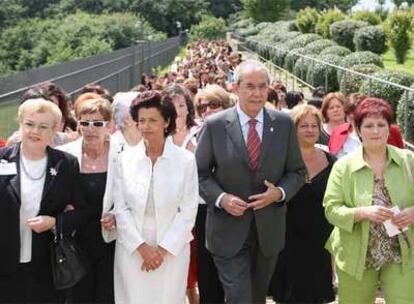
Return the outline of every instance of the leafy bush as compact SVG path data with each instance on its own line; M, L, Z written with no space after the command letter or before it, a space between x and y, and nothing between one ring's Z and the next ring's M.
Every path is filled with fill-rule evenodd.
M258 29L254 26L250 26L247 28L241 29L236 33L242 37L246 37L253 36L259 33L259 29Z
M201 20L199 24L193 25L190 30L190 40L195 41L205 39L211 40L220 39L224 39L225 37L227 28L224 19L215 17L211 15L203 15Z
M364 27L359 29L355 32L354 39L354 43L357 51L370 51L377 54L382 54L386 52L386 36L384 31L378 27L374 26Z
M320 54L321 56L331 54L341 56L341 57L349 55L351 52L348 48L341 46L330 46L332 47L328 47L322 51L321 52Z
M288 32L282 31L278 31L280 32L277 32L273 35L272 40L274 42L280 42L289 41L303 34L299 33L301 32L295 31Z
M238 21L233 24L232 25L233 28L238 29L246 28L252 25L253 23L252 19L243 19L239 21Z
M313 52L305 48L300 48L298 49L294 49L289 51L289 52L286 56L284 62L284 68L289 71L292 72L293 72L296 61L299 60L300 56L298 55L317 55Z
M307 8L301 10L297 13L296 18L296 23L299 29L302 33L315 33L316 24L318 23L320 16L319 12L316 9L307 7Z
M398 101L401 97L404 90L394 86L377 81L372 81L366 80L363 84L361 91L365 94L376 97L384 99L390 103L395 113L397 107ZM414 83L414 76L403 72L383 70L372 74L372 76L377 78L401 85L409 87Z
M304 59L303 57L296 60L293 70L293 74L295 75L304 81L306 81L306 76L309 65L312 64L313 60L305 58ZM311 54L306 56L313 58L319 57L317 55L313 55Z
M278 48L273 48L272 53L272 62L276 65L282 67L284 66L284 63L286 55L290 52L289 51L283 44L276 44L275 47L277 47Z
M340 91L346 95L352 93L359 92L365 79L364 77L354 74L350 72L343 72L340 82ZM369 75L379 71L382 69L376 65L372 64L363 64L359 65L355 65L351 67L351 70L361 73Z
M321 40L317 40L310 43L304 47L307 50L309 54L313 53L318 54L324 50L325 49L332 46L336 46L336 43L331 40L325 39L319 39Z
M352 19L355 20L368 22L371 25L378 25L381 23L381 19L378 14L372 11L363 10L355 12L356 13L352 15Z
M397 62L401 64L405 62L406 56L408 51L411 47L412 40L411 35L412 17L410 13L406 11L402 11L394 10L388 17L385 26L388 36L389 44L394 51L394 54Z
M306 81L315 87L320 86L325 87L328 92L337 91L339 87L338 83L337 74L337 69L328 65L319 62L316 62L308 64L308 68L306 76ZM332 64L339 65L342 59L340 56L334 55L326 55L322 56L318 56L318 60Z
M368 64L373 64L383 68L384 66L380 56L371 52L367 51L362 51L364 52L354 52L344 57L340 65L346 68L350 68L355 65Z
M330 34L333 40L340 45L344 46L348 48L352 51L356 50L353 42L354 34L359 28L365 27L369 25L367 22L352 20L344 20L340 21L331 24L330 29Z
M407 133L406 131L407 136L406 140L412 143L414 142L414 92L408 92L408 97L404 91L398 103L396 113L397 124L404 130L407 128ZM408 116L407 125L406 127L405 120L405 114L409 115ZM410 89L414 89L414 85L411 85ZM406 106L406 101L407 103L407 109Z
M330 25L338 21L344 20L346 17L343 12L342 12L338 9L330 9L323 13L321 17L320 17L315 29L315 32L323 37L328 39L331 38L330 31Z
M286 43L286 48L290 49L300 48L304 47L310 43L314 41L322 39L322 37L316 34L303 34L294 38Z

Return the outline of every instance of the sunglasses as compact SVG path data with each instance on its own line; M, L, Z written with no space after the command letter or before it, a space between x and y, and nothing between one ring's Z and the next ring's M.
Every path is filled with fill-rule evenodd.
M79 121L80 126L85 127L90 127L91 125L95 127L103 127L105 126L110 122L106 121L98 121L100 120L92 121L83 120Z
M203 113L209 108L213 110L214 110L222 106L222 102L213 100L206 103L199 103L201 104L197 105L197 109L199 113Z

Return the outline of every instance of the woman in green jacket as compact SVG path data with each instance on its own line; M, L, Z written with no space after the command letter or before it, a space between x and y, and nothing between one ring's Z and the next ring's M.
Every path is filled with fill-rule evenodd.
M327 249L334 255L338 278L338 288L339 302L347 304L371 304L375 302L375 296L379 282L387 303L406 304L414 303L414 289L412 285L414 281L414 264L412 243L414 216L414 187L411 168L414 164L414 155L410 152L387 145L390 124L393 118L392 109L386 101L375 98L367 98L358 105L354 118L357 132L362 142L361 147L335 164L330 175L323 203L326 217L335 227L327 243ZM392 223L400 234L390 237L383 222Z

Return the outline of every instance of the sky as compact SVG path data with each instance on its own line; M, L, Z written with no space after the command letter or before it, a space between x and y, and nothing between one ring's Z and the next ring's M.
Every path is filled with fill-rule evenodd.
M362 9L373 10L378 6L378 2L375 0L360 0L358 4L355 6L354 6L352 10L360 10ZM386 8L391 9L393 6L393 4L391 0L386 0L385 7Z

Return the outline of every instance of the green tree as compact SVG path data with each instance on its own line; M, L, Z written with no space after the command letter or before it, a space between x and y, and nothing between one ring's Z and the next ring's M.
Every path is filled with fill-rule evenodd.
M281 19L281 17L285 14L290 3L290 0L242 0L243 5L246 16L251 18L257 22L271 22L276 21Z
M347 16L341 11L340 10L335 8L336 9L330 9L326 11L324 11L321 17L320 17L315 29L316 33L328 39L331 38L330 31L330 25L334 23L335 22L344 20Z
M406 56L408 51L411 47L412 37L411 39L412 28L412 17L409 11L400 11L396 10L391 13L387 19L385 26L387 32L389 44L393 50L397 62L401 64L405 62Z
M319 12L315 9L309 7L299 11L296 18L296 23L299 29L302 33L315 33L315 29L318 22L321 16Z
M209 0L208 9L208 11L216 17L221 17L227 19L228 16L242 9L242 5L240 0L229 0L225 1L221 0Z
M343 11L349 11L354 5L358 3L358 0L291 0L291 8L295 10L304 9L302 8L310 7L318 9L318 10L331 9L337 8Z
M150 0L135 0L131 8L134 11L141 14L156 30L164 32L171 36L177 35L180 29L189 29L194 24L198 23L201 19L201 17L206 11L208 4L205 0L160 0L156 1Z
M192 26L190 32L190 40L195 41L204 39L213 40L220 39L224 39L226 32L227 28L224 19L215 17L211 15L206 15L202 17L201 22L197 24Z
M14 24L18 22L19 20L24 14L26 10L24 6L17 0L11 0L7 1L3 1L5 2L0 4L0 28L1 29Z

